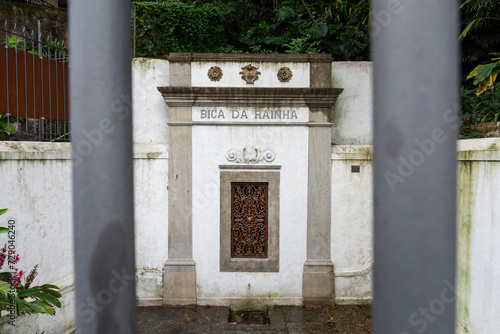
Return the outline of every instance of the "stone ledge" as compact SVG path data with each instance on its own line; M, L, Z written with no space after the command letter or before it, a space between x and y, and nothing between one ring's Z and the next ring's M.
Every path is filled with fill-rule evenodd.
M173 107L214 106L280 106L300 105L312 108L331 108L335 103L339 95L344 90L341 88L292 88L270 87L255 88L237 87L192 87L168 86L158 88L168 106Z
M216 53L171 53L168 57L168 62L279 62L299 62L322 63L331 63L333 59L331 54L238 54Z
M458 153L457 160L462 161L500 161L500 138L486 138L484 139L475 139L459 140L457 145L457 149Z
M4 141L0 143L0 160L71 160L71 143L35 142Z
M331 160L373 160L373 145L332 145L332 155Z

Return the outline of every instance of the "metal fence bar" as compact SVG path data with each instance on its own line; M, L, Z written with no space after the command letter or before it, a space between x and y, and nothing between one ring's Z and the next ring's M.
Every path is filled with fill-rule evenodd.
M59 129L60 120L59 117L59 87L58 82L59 84L58 69L58 65L57 52L57 48L55 48L54 51L54 60L56 61L55 66L56 80L55 78L56 88L56 133L56 137L59 137L60 134ZM55 39L55 44L57 47L57 39Z
M0 114L5 115L7 122L7 131L11 131L12 127L20 131L22 122L25 123L24 131L38 134L38 141L67 139L67 132L62 133L63 126L62 122L69 122L66 104L66 82L68 78L65 67L68 59L64 44L59 45L57 39L51 42L50 37L46 37L46 42L42 42L41 25L38 21L38 32L31 30L31 35L24 26L21 31L15 22L10 30L7 19L0 29L0 33L5 33L5 52L0 58L5 66L5 73L0 81L0 89L5 89L6 93L0 97L4 109L0 110ZM11 117L16 117L16 122L11 123ZM35 125L30 129L32 117ZM40 61L36 63L35 54L39 57ZM64 124L65 131L70 124ZM43 130L48 126L48 132ZM30 55L34 58L29 60ZM61 77L61 67L63 72Z
M52 107L51 76L51 53L50 42L50 38L48 35L46 45L48 45L49 46L47 52L47 57L46 57L48 65L48 87L49 93L48 91L49 107L49 135L51 140L52 138Z
M64 124L64 131L63 129L64 134L67 134L66 123L68 121L66 118L67 111L66 110L66 87L65 82L66 84L65 70L65 66L62 67L63 85L63 117L64 121L63 126ZM64 50L63 53L63 59L66 59L66 54ZM63 50L64 48L64 42L63 44Z
M40 62L40 70L41 76L40 74L41 82L40 86L41 92L41 117L39 121L38 120L39 128L39 141L42 141L44 137L44 119L45 121L44 112L44 86L43 81L44 83L43 76L43 49L41 39L42 39L41 26L41 22L42 21L38 20L38 46Z
M456 140L458 136L459 82L459 5L457 0L400 0L372 0L372 55L374 63L374 238L374 279L373 328L375 334L455 333L455 314L456 186Z
M36 110L36 80L35 61L35 49L36 47L34 41L34 32L32 29L31 34L33 58L32 56L33 75L33 103L34 123L34 130L35 134L37 133Z
M26 56L27 52L26 41L26 29L27 28L23 27L23 32L24 58L24 89L25 95L24 93L25 99L25 129L27 133L28 131L28 106L27 97L28 93L27 88L27 60Z
M15 72L16 92L16 116L17 126L18 128L19 120L19 88L18 71L18 67L17 38L17 24L14 24L14 31L15 35L14 35L15 55Z
M72 125L73 181L76 311L77 333L116 333L127 334L136 332L135 272L132 149L131 65L130 3L119 0L70 1L69 10L71 57L70 74ZM98 303L97 309L88 300ZM88 316L89 311L94 317Z
M6 103L7 109L6 113L7 121L7 128L9 132L10 130L10 118L9 89L9 74L8 47L8 41L7 26L8 24L6 19L5 24L5 37L6 45L5 43L6 61L6 88L7 86L6 93Z

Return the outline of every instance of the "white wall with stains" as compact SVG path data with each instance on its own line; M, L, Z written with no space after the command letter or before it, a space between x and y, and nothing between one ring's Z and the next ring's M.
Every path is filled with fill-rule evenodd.
M8 208L10 212L0 217L0 226L6 226L7 218L16 220L16 248L21 255L19 268L28 271L36 264L40 265L40 273L35 282L56 284L63 287L63 306L55 317L41 315L19 318L15 333L33 333L44 330L48 333L64 333L73 326L74 308L71 164L70 143L0 142L0 174L2 178L2 190L0 194L0 208ZM334 86L346 88L334 111L336 122L333 130L336 144L332 146L332 211L331 254L335 269L336 301L345 305L371 302L372 234L372 165L370 105L372 96L368 93L371 77L371 63L333 63ZM457 332L466 333L495 333L500 326L499 318L494 315L500 307L500 248L495 246L500 238L500 139L482 139L459 141L458 166L459 211ZM168 143L167 108L156 86L168 85L168 61L138 59L133 63L134 145L135 218L137 283L137 296L139 305L161 305L163 296L162 271L167 258L168 234ZM9 331L6 317L0 320L0 332ZM293 300L298 301L297 288L293 287ZM347 114L349 109L359 114L353 118ZM284 257L288 250L281 247L280 254ZM195 237L202 238L203 231L198 230ZM195 255L204 250L195 246ZM0 243L6 242L4 235L0 235ZM205 275L200 277L206 282L210 279ZM238 284L227 279L227 285Z

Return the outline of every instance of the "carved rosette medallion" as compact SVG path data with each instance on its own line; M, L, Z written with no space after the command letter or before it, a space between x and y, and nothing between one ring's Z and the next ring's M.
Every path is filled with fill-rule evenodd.
M227 151L226 155L226 159L231 162L240 163L258 163L262 161L271 162L275 159L275 153L273 150L269 149L260 150L252 146L250 146L243 149L239 149L231 148Z
M214 66L209 69L207 74L211 81L219 81L222 77L223 73L220 67L216 66Z
M256 67L250 64L246 65L248 66L242 67L242 71L238 74L242 74L241 78L248 84L252 84L258 79L261 72L257 71L259 67Z
M279 69L277 73L277 76L280 82L288 82L291 80L292 76L292 71L287 67L283 67Z

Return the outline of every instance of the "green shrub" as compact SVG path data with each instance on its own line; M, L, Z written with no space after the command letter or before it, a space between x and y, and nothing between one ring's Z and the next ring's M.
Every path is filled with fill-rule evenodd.
M167 2L146 2L134 3L135 8L133 16L136 26L136 56L149 56L160 57L165 56L172 52L228 52L223 23L227 20L228 12L219 7L209 3L200 6L178 2L169 1Z

